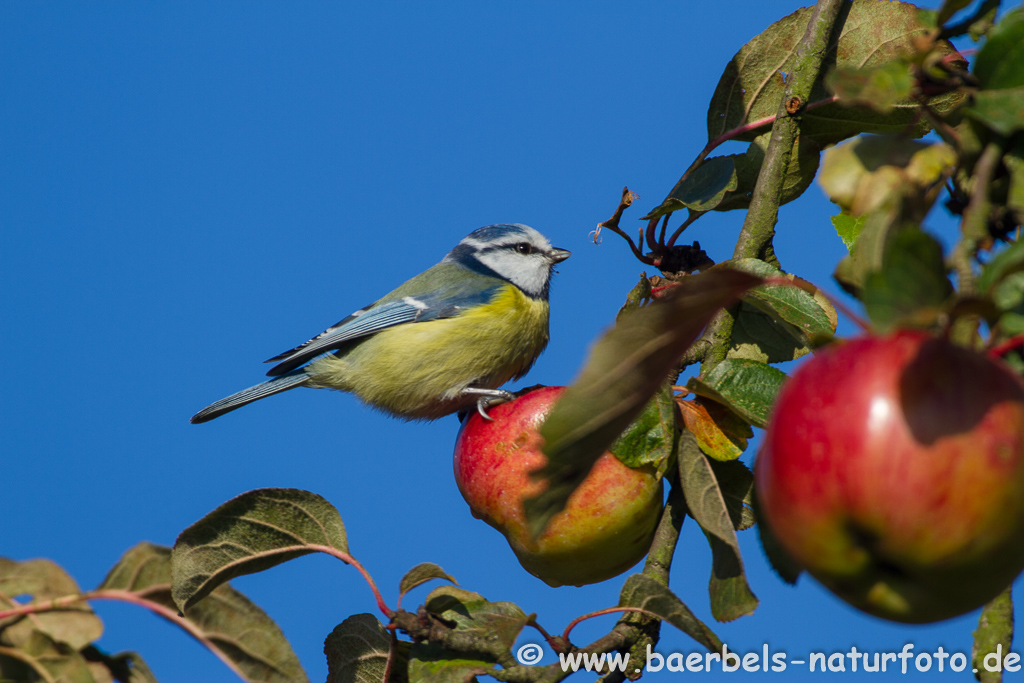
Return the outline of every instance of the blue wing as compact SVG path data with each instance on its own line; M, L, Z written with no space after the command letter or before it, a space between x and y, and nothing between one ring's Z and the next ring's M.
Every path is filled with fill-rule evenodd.
M400 288L387 297L350 315L308 341L267 361L278 363L267 374L271 376L278 376L289 372L324 353L337 350L350 341L372 335L384 329L402 324L454 317L466 309L488 302L506 283L491 278L473 275L456 285L441 288L423 296L402 295L407 286Z

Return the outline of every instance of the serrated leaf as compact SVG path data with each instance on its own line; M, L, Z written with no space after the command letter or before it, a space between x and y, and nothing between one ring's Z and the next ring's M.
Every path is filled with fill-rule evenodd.
M704 377L691 377L686 386L692 392L723 404L731 409L754 426L766 427L773 403L780 387L786 376L782 371L760 362L740 359L726 359L718 364Z
M975 60L973 72L982 88L990 90L1024 87L1024 10L1017 8L1006 13L989 33Z
M825 310L824 305L831 309L831 305L816 298L811 294L795 285L764 284L752 289L742 296L743 301L754 306L778 320L792 326L797 331L798 339L813 341L815 346L824 341L830 339L835 331L835 315L830 316ZM751 258L732 259L717 267L728 266L766 279L773 278L783 278L796 279L762 260Z
M492 662L511 648L529 619L523 610L512 602L489 602L478 594L451 586L442 586L429 593L424 606L429 612L454 625L455 630L486 644L486 649L475 654L486 654Z
M103 632L103 623L92 611L86 601L69 605L59 611L49 611L0 621L0 643L20 647L30 639L36 630L58 643L64 643L77 651L99 638ZM12 598L23 595L32 595L32 600L28 604L50 601L57 598L80 594L81 590L73 578L54 562L44 559L39 559L19 562L0 557L0 609L11 608L18 605Z
M737 531L745 530L755 525L756 519L753 509L753 473L745 464L737 460L727 462L713 461L709 462L717 480L721 492L731 521Z
M688 635L711 652L721 652L722 644L720 639L709 627L699 620L685 604L666 586L644 574L633 574L627 579L620 593L619 606L641 608L656 615Z
M328 665L327 683L383 683L391 645L391 635L373 614L362 613L348 617L325 638L324 651ZM389 683L404 683L408 681L408 643L402 643L393 666Z
M882 269L868 275L862 296L866 312L877 330L885 332L899 326L930 326L942 312L942 307L954 291L947 276L941 246L936 239L920 230L904 230L897 234L884 257Z
M753 435L750 425L723 406L712 401L706 401L699 398L692 400L682 400L678 402L686 429L694 435L702 451L716 460L725 461L736 460L746 448L748 438Z
M851 66L838 68L830 73L826 79L827 86L839 99L839 103L845 106L865 106L883 114L889 114L902 102L909 101L914 85L910 63L902 59L896 59L868 69L859 68Z
M834 228L846 247L848 252L852 252L853 246L857 240L864 225L866 218L863 216L859 217L855 217L849 214L844 211L836 215L831 217Z
M689 513L699 524L707 537L712 550L712 574L709 584L712 614L718 621L730 621L753 612L758 603L747 582L734 526L716 476L708 460L698 447L695 437L688 432L681 435L678 454L680 480L683 493Z
M685 208L689 208L695 211L706 212L716 207L728 191L735 190L737 186L737 176L733 158L729 156L721 156L708 159L679 183L662 203L640 220L649 220Z
M341 517L331 504L316 494L296 489L268 488L247 492L225 503L182 532L175 543L172 555L173 596L182 613L219 585L238 576L259 572L326 546L347 553L347 538Z
M674 400L670 389L666 384L658 391L639 416L609 449L619 460L629 467L634 468L649 464L655 468L656 475L660 478L666 471L674 453L679 431Z
M404 595L410 590L431 580L438 579L446 580L455 584L459 583L438 565L431 563L421 563L406 573L401 580L399 588L400 595Z
M643 409L689 346L720 309L735 302L740 294L759 283L761 279L734 270L722 269L689 276L683 279L662 298L639 310L626 313L595 345L576 381L561 396L539 429L549 463L535 475L549 484L537 498L523 500L532 533L539 536L551 517L563 509L569 497L587 475L596 459L608 449Z
M297 657L281 630L265 612L229 585L222 583L207 595L206 599L192 606L184 619L190 622L199 633L185 629L191 635L205 637L223 657L232 662L235 672L246 681L266 683L292 683L308 680ZM108 574L100 588L130 591L137 593L143 598L173 610L178 609L171 593L172 577L172 549L144 542L128 550Z
M796 46L803 37L813 7L799 10L775 23L750 41L733 57L722 76L710 103L707 117L709 141L741 125L775 115L786 87L783 75L794 70ZM841 68L869 69L917 53L913 40L930 29L919 20L916 8L909 3L856 0L842 5L836 25L840 28L838 41L834 35L825 60ZM851 109L834 103L803 112L800 132L825 146L864 132L882 133L886 132L901 133L910 128L915 136L923 135L930 128L926 118L918 116L919 103L907 98L897 103L892 113L884 114L865 108ZM932 99L928 105L946 114L959 104L964 95L954 92ZM814 102L826 99L830 95L821 78L813 87L808 101ZM941 54L955 54L953 47L944 41L937 46ZM762 131L751 131L737 139L750 140ZM959 60L959 67L966 68L966 62Z
M752 490L752 504L754 515L758 522L756 526L763 550L773 571L784 581L791 585L795 585L803 569L788 553L777 539L760 510L756 485Z

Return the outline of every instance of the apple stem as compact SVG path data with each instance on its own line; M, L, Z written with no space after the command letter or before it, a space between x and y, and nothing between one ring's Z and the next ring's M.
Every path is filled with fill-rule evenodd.
M638 612L652 617L659 618L656 614L644 609L633 607L616 607L612 608L608 608L589 613L576 618L568 625L562 635L562 637L568 644L570 633L575 626L584 621L596 617L614 613L627 612Z

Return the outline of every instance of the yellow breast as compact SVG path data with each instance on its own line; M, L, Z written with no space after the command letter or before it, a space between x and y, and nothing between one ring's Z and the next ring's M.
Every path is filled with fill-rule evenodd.
M328 356L312 363L307 370L314 386L337 389L353 393L366 402L387 412L411 419L433 419L456 411L474 402L458 396L465 387L495 388L526 373L548 343L548 301L531 299L513 285L504 286L487 304L469 309L455 317L400 325L385 329L357 345L342 357Z

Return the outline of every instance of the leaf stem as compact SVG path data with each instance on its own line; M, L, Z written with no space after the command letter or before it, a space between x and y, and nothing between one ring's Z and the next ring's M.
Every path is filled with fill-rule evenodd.
M158 602L145 598L149 594L164 591L170 591L170 584L153 586L141 591L132 591L117 589L99 589L78 594L64 596L47 601L23 605L17 608L0 611L0 620L14 616L64 609L78 603L94 600L112 600L130 603L147 609L184 630L213 653L230 669L243 680L247 680L246 675L229 656L204 634L202 630L185 617L180 617L177 611Z
M571 631L580 623L586 620L596 617L615 613L632 612L641 613L655 618L659 617L655 614L642 608L632 607L614 607L600 610L589 613L576 618L567 626L561 637L568 642Z
M385 602L372 577L364 567L351 555L331 546L311 544L307 546L310 550L331 555L356 568L360 573L369 586L375 598L378 607L385 616L390 620L394 617L395 611L391 610Z

